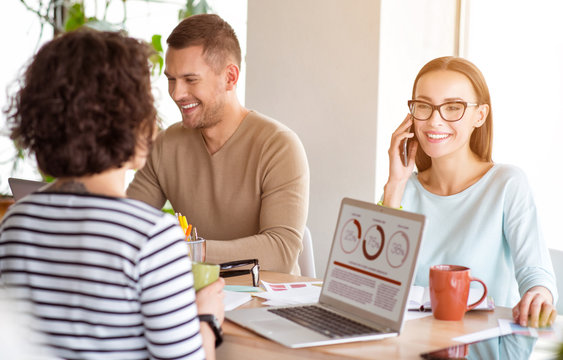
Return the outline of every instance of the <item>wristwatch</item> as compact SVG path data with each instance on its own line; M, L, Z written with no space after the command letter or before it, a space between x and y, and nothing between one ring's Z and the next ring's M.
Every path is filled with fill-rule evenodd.
M223 340L222 333L222 329L215 315L211 314L200 314L198 315L200 323L201 322L207 322L211 328L215 336L215 347L217 347L221 344Z

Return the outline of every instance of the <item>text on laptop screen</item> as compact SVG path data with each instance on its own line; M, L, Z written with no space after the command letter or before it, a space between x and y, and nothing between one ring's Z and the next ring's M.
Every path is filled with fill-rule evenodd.
M343 204L335 234L323 290L323 295L360 307L371 313L393 320L399 319L402 311L401 303L408 295L410 283L416 262L415 256L422 224L420 221L403 218L376 211Z

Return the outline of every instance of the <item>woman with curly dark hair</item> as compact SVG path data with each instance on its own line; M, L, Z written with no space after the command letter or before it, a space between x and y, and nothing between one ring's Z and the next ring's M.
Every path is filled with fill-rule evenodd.
M41 171L58 179L51 185L26 197L11 207L0 225L0 284L12 290L16 299L30 302L40 331L46 335L49 346L62 358L144 359L153 358L196 359L214 356L215 336L207 323L199 323L197 314L212 314L223 321L222 279L203 289L195 296L191 266L182 232L175 218L138 201L125 198L125 176L127 170L140 168L144 165L156 128L156 113L151 92L149 61L150 46L121 34L84 29L66 34L48 43L35 55L6 111L14 140L35 155Z

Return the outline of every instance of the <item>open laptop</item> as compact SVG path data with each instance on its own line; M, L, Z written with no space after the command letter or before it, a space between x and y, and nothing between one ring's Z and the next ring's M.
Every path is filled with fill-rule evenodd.
M399 335L403 325L408 296L415 269L425 221L425 216L348 198L343 198L341 205L319 301L315 304L278 307L266 307L234 310L226 313L226 318L267 338L292 348L306 347L348 342L374 340Z
M8 180L9 184L11 190L13 195L14 201L17 201L29 194L33 192L38 190L47 184L46 182L29 180L10 177Z

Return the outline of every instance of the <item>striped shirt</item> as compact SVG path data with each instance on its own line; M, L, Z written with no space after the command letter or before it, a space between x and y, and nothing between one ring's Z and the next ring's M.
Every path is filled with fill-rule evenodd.
M45 335L49 346L54 349L56 355L66 359L200 359L205 357L200 336L191 265L181 230L173 217L136 200L90 195L43 192L31 194L11 207L0 225L0 284L9 287L16 299L30 301L37 329Z

